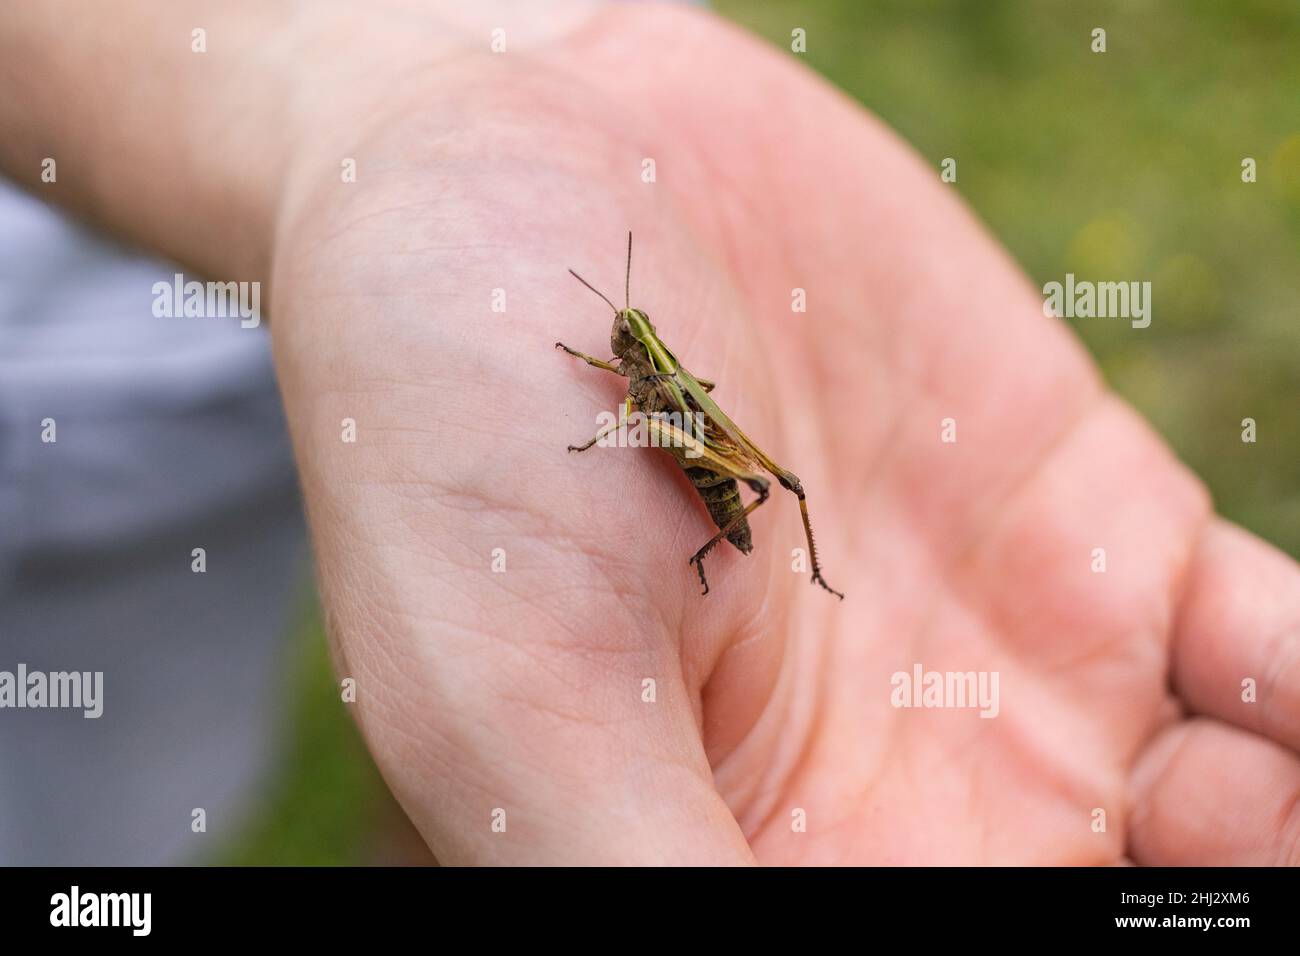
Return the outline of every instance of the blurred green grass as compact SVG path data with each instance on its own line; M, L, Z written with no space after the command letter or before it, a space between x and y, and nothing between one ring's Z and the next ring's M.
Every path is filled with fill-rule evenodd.
M957 189L1039 286L1073 272L1079 279L1152 281L1153 323L1140 331L1123 322L1081 319L1071 323L1100 364L1110 384L1143 413L1210 488L1219 512L1300 558L1300 96L1300 4L1289 0L1119 0L1069 3L1044 0L763 0L721 0L714 7L787 52L796 26L807 33L806 63L896 128L936 170L945 156L958 160ZM1258 164L1258 183L1241 182L1241 160L1249 155ZM1089 48L1093 27L1107 30L1107 52L1095 54ZM1257 443L1241 442L1241 420L1257 421Z
M376 862L376 848L389 840L383 829L392 816L393 803L341 698L340 685L332 669L317 603L313 600L294 634L288 656L292 664L286 676L293 701L289 731L273 779L243 834L229 845L220 848L208 863L220 865L294 865L311 866L362 865Z
M723 0L714 7L788 52L793 27L807 30L807 63L897 129L937 170L944 156L958 159L958 190L1039 285L1072 272L1081 279L1152 281L1154 307L1151 328L1137 331L1124 322L1082 320L1074 324L1114 388L1146 415L1211 489L1220 512L1300 558L1300 112L1300 4L1284 0L1129 0L1091 3L1038 0ZM317 615L311 615L295 637L297 705L290 742L269 799L243 837L220 854L218 863L339 865L371 861L393 805L340 700ZM1246 155L1257 159L1259 182L1242 184L1239 165ZM1241 419L1258 421L1258 443L1241 443ZM1090 52L1091 29L1106 28L1108 52Z

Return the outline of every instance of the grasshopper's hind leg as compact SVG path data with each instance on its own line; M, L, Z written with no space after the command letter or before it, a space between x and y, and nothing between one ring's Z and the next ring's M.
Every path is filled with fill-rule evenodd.
M703 589L702 595L708 595L709 589L703 567L703 560L709 551L730 533L732 529L747 518L749 514L766 501L769 496L768 484L766 480L759 478L750 481L751 488L760 496L734 516L707 542L693 555L689 562L696 567Z
M843 601L844 595L829 586L822 575L807 507L806 496L799 479L794 473L783 468L746 438L747 446L764 468L776 478L781 486L795 494L798 500L812 567L812 581Z
M843 601L844 595L831 587L823 578L814 540L806 501L806 497L798 478L791 472L779 470L774 473L782 486L796 495L798 499L812 566L812 581Z

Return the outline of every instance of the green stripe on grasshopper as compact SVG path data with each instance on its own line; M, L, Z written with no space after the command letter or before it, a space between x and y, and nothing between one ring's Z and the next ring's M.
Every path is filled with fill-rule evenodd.
M645 347L656 372L670 374L673 378L661 380L676 409L684 413L691 411L682 389L694 399L697 408L702 411L718 425L719 429L738 447L752 450L754 446L708 394L696 378L680 364L673 353L657 335L645 313L638 309L627 309L622 311L630 326L633 336Z

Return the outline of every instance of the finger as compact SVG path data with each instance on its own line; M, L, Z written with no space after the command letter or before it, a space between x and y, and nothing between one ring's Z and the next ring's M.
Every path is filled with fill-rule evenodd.
M1172 668L1175 688L1191 711L1220 719L1300 751L1300 565L1261 540L1221 519L1208 526L1195 552L1184 588L1185 595L1174 637Z
M1300 865L1300 760L1276 744L1242 730L1206 718L1180 723L1162 733L1139 759L1129 787L1133 809L1128 826L1128 855L1139 865L1174 866L1207 865Z

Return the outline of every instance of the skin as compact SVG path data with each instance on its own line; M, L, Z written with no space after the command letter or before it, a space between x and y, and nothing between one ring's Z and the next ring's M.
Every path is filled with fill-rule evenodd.
M1040 296L936 172L879 124L789 57L749 39L699 11L638 6L555 6L454 13L435 4L389 3L354 23L346 6L318 5L311 16L234 4L204 16L248 40L249 53L218 45L193 83L195 62L175 53L178 80L161 91L134 72L68 54L65 44L170 44L140 7L121 12L125 27L90 37L18 16L0 32L0 53L39 57L80 84L67 128L37 136L21 115L0 116L21 133L0 148L0 163L28 182L51 137L68 172L55 199L221 278L269 281L275 355L303 482L338 672L360 685L354 714L389 785L438 858L446 863L1295 863L1300 858L1300 573L1289 557L1214 516L1205 489L1118 397L1062 322L1042 317ZM693 372L718 382L711 396L805 486L827 577L848 596L843 603L791 570L791 549L804 544L795 499L779 493L753 516L755 551L720 548L709 559L710 595L702 599L687 557L711 531L691 486L660 450L592 449L565 453L595 431L595 411L615 408L626 382L555 351L555 340L604 358L610 315L565 269L571 267L615 297L629 228L637 234L631 298ZM920 662L927 670L998 671L1001 709L993 720L970 711L894 709L890 676ZM264 148L227 157L225 167L202 147L221 119ZM117 133L75 128L76 111L138 106ZM191 144L188 163L131 125L153 122ZM506 25L509 52L487 51L492 26ZM358 159L358 183L338 176L342 156ZM791 288L808 290L808 312L791 313ZM355 418L356 445L338 441L342 418ZM1240 682L1254 677L1260 700L1244 705ZM1105 547L1108 571L1091 573L1092 548ZM958 442L940 442L941 420L956 420ZM492 313L492 289L508 290L506 314ZM643 157L654 157L658 181L640 181ZM506 550L507 572L491 572L494 548ZM163 22L186 36L195 14ZM493 808L504 808L509 828L491 831ZM792 812L806 812L807 832L791 832ZM656 702L642 701L643 680L656 680ZM1106 832L1093 832L1094 810L1106 811Z

